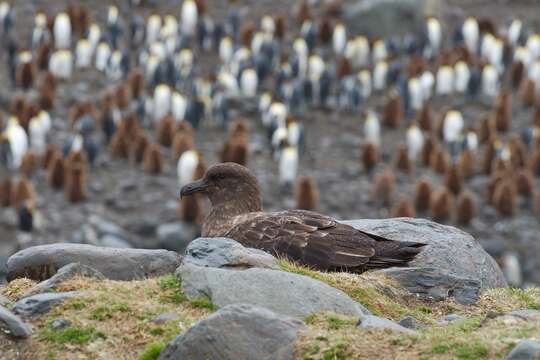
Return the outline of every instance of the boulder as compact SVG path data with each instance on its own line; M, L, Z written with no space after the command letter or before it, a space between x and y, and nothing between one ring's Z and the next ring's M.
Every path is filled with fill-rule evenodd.
M393 219L371 220L352 220L343 222L358 229L391 239L420 242L428 244L422 251L409 265L413 267L424 268L435 268L448 275L460 278L481 281L481 290L491 288L506 287L507 283L499 267L495 261L472 236L454 227L439 224L425 219L397 218Z
M25 277L39 281L47 279L53 275L64 266L71 263L79 263L93 268L100 272L109 279L116 280L132 280L158 276L174 272L181 261L182 257L177 253L165 250L129 249L108 248L82 244L56 243L58 244L36 246L17 252L8 259L7 266L7 277L9 281L16 278Z
M115 235L109 234L105 234L107 235L102 236L99 241L100 245L104 247L121 248L132 248L132 247L130 243L124 239Z
M167 345L158 358L160 360L187 359L221 359L225 360L248 359L284 360L289 359L294 359L294 344L298 337L298 333L303 325L301 321L275 313L267 309L244 304L228 305L197 323L184 333L179 335Z
M414 317L410 316L406 316L398 322L398 324L406 328L411 329L419 329L423 327L423 325L417 321Z
M60 268L56 274L50 278L38 284L27 291L22 297L25 297L40 293L49 292L53 290L59 285L64 282L76 276L91 277L100 280L105 279L104 275L98 271L90 267L83 265L79 263L71 263Z
M440 301L449 298L454 298L457 303L468 305L475 303L478 299L480 294L481 282L478 280L463 278L447 274L435 268L418 268L393 268L382 270L383 273L393 278L412 293L417 294L426 300Z
M228 238L198 238L189 244L186 250L185 256L183 262L190 263L199 266L217 268L229 268L244 269L254 267L279 269L276 258L266 252L256 249L250 248L246 248L236 241Z
M540 343L536 341L532 340L521 340L508 355L506 359L509 360L537 360L540 356Z
M33 333L30 327L16 315L14 314L3 306L0 305L0 321L3 326L7 327L7 329L12 336L18 338L27 338Z
M412 330L390 320L380 317L372 315L366 315L361 317L357 325L358 328L369 329L387 329L404 333L408 335L419 335L416 331Z
M437 323L442 325L446 324L450 322L463 320L467 318L458 314L455 314L451 313L453 314L448 314L438 319Z
M156 324L161 324L165 323L169 321L180 320L180 317L177 313L173 312L168 312L157 315L150 321Z
M527 320L540 319L540 310L528 309L521 309L517 310L511 311L505 314L506 315L514 316L522 319Z
M244 270L235 270L203 267L185 262L177 269L176 275L181 281L183 290L188 297L192 299L207 297L214 304L221 307L233 304L244 303L262 307L284 315L296 317L302 319L309 314L324 311L353 316L358 316L368 313L366 309L354 301L345 293L322 282L306 276L271 269L251 268Z
M52 306L63 301L63 300L74 297L83 295L83 293L75 291L70 292L52 293L43 293L23 298L15 303L12 309L14 313L26 317L43 314L48 312Z
M173 223L166 223L158 226L157 231L157 235L160 247L168 250L175 251L179 253L184 253L189 243L200 234L200 226L195 224Z
M370 37L379 37L384 38L398 34L414 33L418 34L422 32L425 26L425 16L430 15L437 15L440 11L440 0L365 0L363 1L354 1L345 6L344 12L347 25L347 29L353 33L366 35Z

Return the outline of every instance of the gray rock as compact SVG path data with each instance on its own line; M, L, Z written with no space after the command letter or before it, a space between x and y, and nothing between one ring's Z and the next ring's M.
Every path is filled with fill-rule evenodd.
M365 329L374 328L385 329L389 329L395 331L401 332L410 335L417 335L417 332L403 326L390 320L380 317L372 315L366 315L361 317L357 325L357 327Z
M244 269L254 267L279 269L276 258L265 252L257 249L247 248L234 240L226 238L198 238L189 244L183 261L199 266L217 268L229 268Z
M180 318L178 314L174 312L167 312L158 315L150 321L156 324L162 324L168 322L168 321L179 320Z
M128 239L128 235L124 229L118 225L104 219L99 216L93 214L88 217L88 223L94 227L97 231L99 237L109 234L125 239Z
M56 319L52 322L51 327L56 330L65 328L70 326L71 324L71 322L70 321L65 319L59 318L60 319Z
M82 295L82 292L72 291L71 292L51 293L45 293L39 294L24 298L20 300L15 303L12 309L14 313L23 316L32 316L47 313L52 306L66 299Z
M128 280L159 276L165 274L172 273L180 263L182 258L178 253L164 250L130 249L120 249L99 247L81 244L58 243L57 244L37 246L20 251L11 256L7 261L8 280L24 277L39 281L47 279L56 273L58 269L70 263L80 263L100 271L105 277L115 280Z
M71 263L60 268L56 274L50 278L38 284L30 289L24 293L23 297L25 297L40 293L49 292L53 290L59 285L64 282L76 276L92 277L96 279L101 280L105 279L104 275L100 272L88 266L83 265L79 263Z
M353 32L367 35L371 37L385 37L392 36L396 34L413 33L420 33L425 25L425 15L436 15L440 12L440 0L366 0L350 2L344 9L345 18L347 21L348 30Z
M507 283L499 267L495 261L472 236L456 228L439 224L425 219L399 218L395 219L371 220L355 220L343 222L361 230L392 239L404 241L415 241L428 244L418 256L410 263L410 267L435 268L447 274L461 278L479 280L481 281L481 289L506 287Z
M505 315L509 315L514 316L527 320L536 319L540 319L540 310L528 309L521 309L519 310L515 310L510 312Z
M419 329L423 327L423 325L417 321L414 317L410 316L406 316L398 322L398 324L406 328L411 329Z
M444 324L450 322L462 320L466 319L465 317L457 314L447 314L438 320L439 325L440 324Z
M169 250L175 251L179 253L184 253L190 242L200 234L200 226L195 224L173 223L161 224L157 229L157 235L160 247Z
M129 242L122 238L109 234L105 234L107 235L102 236L99 241L101 246L115 248L132 248L131 244Z
M435 268L391 268L382 270L382 272L398 281L403 287L425 299L430 300L439 301L452 297L460 304L469 305L474 303L479 299L481 283L479 280L468 279L446 274Z
M0 294L0 305L3 306L7 306L11 304L12 302L11 300L4 296Z
M277 314L267 309L244 304L226 306L215 313L197 323L186 332L181 334L169 343L159 356L158 360L189 359L218 359L227 360L248 359L285 360L294 358L294 346L299 331L303 325L301 321Z
M0 321L7 329L12 336L19 338L27 338L33 333L30 327L16 315L14 314L3 306L0 305Z
M267 308L278 313L303 319L306 316L312 313L325 311L352 316L359 316L369 312L359 304L353 301L347 294L324 283L306 276L269 269L253 268L245 270L231 270L203 267L188 263L184 263L177 269L176 276L181 279L183 291L191 299L203 297L208 297L211 302L220 307L232 304L244 303Z
M537 360L540 356L540 343L536 341L532 340L521 340L508 355L506 359L509 360Z

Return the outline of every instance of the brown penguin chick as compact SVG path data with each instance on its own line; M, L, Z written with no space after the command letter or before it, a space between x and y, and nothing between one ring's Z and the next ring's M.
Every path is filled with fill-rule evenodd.
M144 73L143 73L142 69L138 68L134 68L130 73L128 77L128 83L130 87L131 94L133 98L137 99L141 97L143 93L145 85Z
M400 96L396 93L391 93L388 97L385 106L383 114L383 124L388 127L393 128L397 128L401 122L404 116L403 104Z
M459 171L463 176L466 181L474 177L476 173L475 154L469 149L464 149L460 154L458 161Z
M277 39L282 40L283 40L284 37L286 33L286 19L284 15L282 14L276 14L274 16L275 30L274 34Z
M361 156L361 161L366 172L370 173L374 169L377 164L379 160L379 149L377 145L373 143L367 142L369 143L362 144L360 158Z
M55 91L50 88L41 88L37 91L39 91L38 98L38 103L41 108L42 109L48 111L52 110L54 106L55 98Z
M394 206L391 211L391 216L394 217L409 217L411 218L416 217L416 212L410 201L407 197L401 196L399 200Z
M528 155L528 151L527 147L523 142L519 136L515 135L510 139L509 146L510 144L510 161L514 168L522 168L526 166L527 162Z
M333 27L330 18L326 16L324 16L321 20L319 24L318 33L319 40L321 44L325 45L329 43L331 41L333 33Z
M124 119L123 124L125 124L125 129L127 137L130 143L134 142L137 138L140 132L142 131L141 128L138 116L135 113L131 112Z
M175 134L172 147L176 162L180 158L183 153L189 150L193 149L194 141L192 136L185 133L179 132Z
M353 69L352 68L351 62L345 57L340 57L338 61L337 69L336 74L339 80L340 79L341 79L352 74Z
M417 211L420 212L425 212L429 210L431 198L432 191L432 187L430 182L427 177L422 177L416 184L414 204Z
M147 146L147 147L144 153L143 166L144 164L144 170L148 173L152 175L156 175L161 173L163 168L163 158L159 144L151 144Z
M373 182L372 191L372 198L374 203L378 206L383 206L388 207L391 205L394 193L395 185L395 177L391 170L387 169L382 172L376 175Z
M47 169L47 181L53 189L62 189L64 185L64 181L66 177L65 170L65 163L64 159L61 154L58 152L52 155L53 156Z
M28 177L30 177L35 171L38 168L39 164L39 159L38 155L34 152L30 150L24 154L24 155L21 161L20 168L19 166L19 171L24 175Z
M181 121L177 126L176 129L176 133L183 133L191 135L193 138L194 136L194 132L193 128L189 122L185 121Z
M480 143L484 143L494 136L496 132L496 128L494 120L490 115L486 114L481 118L480 123L478 129L478 138Z
M509 174L505 172L494 172L490 177L487 186L487 200L489 204L493 205L494 203L494 194L496 189L499 184L509 176L511 177L511 174Z
M35 70L33 65L31 61L27 61L22 63L17 67L16 74L16 84L24 90L29 90L33 86L35 77Z
M439 147L437 142L433 136L429 135L424 141L420 152L421 164L424 166L430 166L431 162L431 158L434 151Z
M306 20L310 20L312 18L311 13L310 5L308 0L300 0L298 5L298 9L296 15L296 19L297 23L301 26Z
M510 81L511 84L513 89L517 89L521 83L523 79L524 71L524 66L522 62L520 61L513 61L511 65L509 73Z
M35 196L35 190L33 184L24 176L12 187L11 198L10 203L13 208L17 209L21 206L24 201L29 200L34 200Z
M10 106L10 112L20 120L26 110L27 105L28 106L26 98L23 94L17 94L12 98Z
M161 119L158 125L157 129L157 133L156 135L158 143L165 147L169 147L172 145L174 133L175 121L173 117L168 115Z
M84 201L86 198L86 170L85 166L79 163L72 163L67 169L67 175L65 180L64 189L66 198L69 202L76 203Z
M533 106L535 102L535 81L529 78L524 78L521 83L519 91L519 95L521 100L522 105L526 107Z
M206 0L195 0L195 3L197 10L198 15L204 15L208 13L208 5Z
M119 127L112 137L110 144L110 149L112 157L117 158L124 159L128 159L130 152L130 143L128 138L127 133L124 127L121 128Z
M460 168L457 164L451 164L448 168L445 175L444 180L444 185L452 194L457 195L460 193L463 188L464 178L463 180L463 175Z
M144 156L144 154L147 148L150 144L150 140L147 134L143 133L140 133L134 142L133 150L131 156L132 158L135 163L139 163L143 162Z
M524 198L529 199L534 196L534 177L532 173L529 169L519 169L515 177L515 183L518 194L523 196Z
M430 132L432 128L433 114L430 104L426 102L423 107L420 113L418 122L420 127L423 131Z
M343 4L341 0L331 0L323 2L321 10L323 14L325 14L332 17L338 17L342 15L343 9Z
M540 176L540 148L537 148L530 157L529 161L528 162L528 166L531 171L533 175L537 177Z
M535 105L533 113L531 124L536 127L540 127L540 101Z
M182 197L179 201L179 210L180 218L183 222L192 224L196 223L200 223L202 219L202 207L200 203L200 199L199 196L190 196L186 197Z
M253 21L249 20L242 25L242 27L240 33L240 42L244 47L251 48L251 44L253 36L257 30L257 26L256 25Z
M515 212L516 204L516 191L515 186L511 180L502 180L497 185L493 197L493 204L499 213L501 215L506 217L513 216Z
M48 144L42 159L42 165L41 165L43 169L48 169L49 165L53 158L59 151L55 144Z
M202 179L184 186L180 192L181 197L199 193L206 195L211 203L211 209L202 226L202 236L209 237L223 236L233 239L248 247L258 248L320 270L329 270L361 272L374 268L384 268L394 266L406 266L422 249L425 244L390 240L363 232L324 215L304 210L289 210L271 213L263 212L260 186L255 176L246 168L240 165L231 163L221 163L210 167Z
M398 148L394 159L394 165L397 170L407 173L410 173L412 170L412 164L409 158L408 153L408 149L406 145L405 144L401 144Z
M39 45L39 46L36 52L36 57L35 62L36 66L39 71L46 71L49 67L49 61L51 53L51 46L49 42L44 42Z
M128 83L126 82L115 87L115 103L120 110L122 110L126 109L129 105L131 98L131 91Z
M509 92L504 90L499 93L495 102L493 115L495 120L495 124L497 131L501 132L505 132L509 131L510 127L511 117L511 96Z
M249 128L247 122L247 120L242 118L238 118L233 121L229 127L228 132L228 138L231 139L240 136L244 136L248 137L249 135ZM287 121L289 121L289 117L288 116Z
M208 167L201 153L198 152L199 161L194 171L193 176L194 179L200 179L205 176L204 175Z
M309 176L299 176L296 183L295 195L296 201L296 208L303 210L316 210L319 198L319 194L317 188L314 178Z
M67 155L66 160L66 167L70 167L78 164L86 168L88 167L88 158L85 152L81 151L74 151L76 152L71 152Z
M443 222L449 220L451 216L451 210L453 206L453 199L451 193L445 188L443 188L434 192L433 192L431 196L430 209L431 216L433 220L439 222Z
M38 82L38 87L41 88L49 88L54 92L56 91L57 87L57 80L53 74L49 71L47 70L45 71L41 71L39 75Z
M445 174L449 166L450 158L447 152L438 145L433 151L430 160L430 165L434 171L440 174Z
M13 182L10 176L3 178L1 182L0 183L0 206L2 207L6 207L10 206L11 202L11 195L13 187Z
M469 191L462 191L457 200L456 213L456 219L457 223L461 225L468 226L476 215L476 201L475 197L473 193Z
M483 173L487 175L491 174L493 166L493 159L495 155L495 146L494 144L496 140L495 139L491 139L485 146L483 152L481 160L481 169Z
M246 166L249 158L249 144L247 141L246 137L238 137L231 140L226 143L222 155L222 162L233 162L241 165Z

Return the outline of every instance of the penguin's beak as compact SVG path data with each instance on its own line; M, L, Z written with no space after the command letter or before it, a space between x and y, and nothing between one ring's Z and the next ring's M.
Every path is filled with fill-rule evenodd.
M180 191L180 198L191 195L195 193L202 192L206 189L208 185L203 179L196 181L188 184L182 187Z

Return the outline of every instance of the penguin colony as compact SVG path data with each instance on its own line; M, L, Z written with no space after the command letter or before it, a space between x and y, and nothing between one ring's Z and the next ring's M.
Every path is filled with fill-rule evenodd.
M139 16L139 2L130 2L129 8L105 7L105 22L98 22L84 6L70 5L58 13L36 12L30 39L17 38L17 6L0 3L0 29L12 93L11 106L1 115L0 160L9 175L1 179L0 198L3 206L15 206L30 219L37 195L32 189L33 177L42 170L50 187L64 191L67 202L83 202L87 196L86 181L104 155L128 162L150 175L162 173L166 162L175 161L179 187L202 175L208 165L195 140L208 128L222 129L220 160L248 165L252 155L252 138L263 129L269 161L275 161L283 193L294 191L298 208L315 209L319 197L315 179L299 173L309 155L306 140L310 125L309 112L317 110L332 114L344 113L357 119L356 127L363 140L350 156L358 158L361 175L372 179L371 203L389 216L420 216L467 225L475 218L480 197L486 200L503 218L524 211L522 204L540 213L540 200L535 183L540 175L540 35L519 19L497 26L491 20L468 17L452 29L434 17L426 17L424 33L381 39L350 32L340 17L340 6L314 6L305 0L298 1L293 15L268 14L256 20L244 15L244 9L232 2L227 16L215 19L204 0L183 0L176 14ZM109 84L94 98L75 100L67 115L57 111L58 91L81 73L95 72ZM400 132L403 140L390 160L381 158L384 132ZM185 221L201 221L201 203L179 204L180 214ZM411 194L396 194L395 186L404 175L417 184ZM466 104L476 103L488 104L491 110L483 115L464 112ZM53 141L59 123L69 124L70 136L63 142ZM512 122L514 110L524 108L532 120L526 125ZM469 185L481 176L490 177L484 193L477 193ZM238 118L237 102L253 105L248 114ZM201 56L215 59L215 66L206 70L198 63ZM384 98L383 105L374 105L373 98Z

